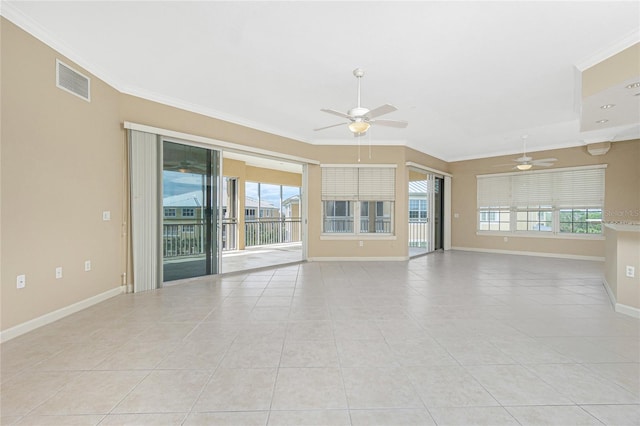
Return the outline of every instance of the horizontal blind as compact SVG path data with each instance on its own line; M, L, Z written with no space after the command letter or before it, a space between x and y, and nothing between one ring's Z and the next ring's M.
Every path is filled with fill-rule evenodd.
M358 169L353 167L322 167L322 200L357 200L358 196Z
M604 187L605 169L600 167L570 170L550 171L531 173L484 176L477 176L477 196L478 208L497 207L524 208L542 206L550 206L559 208L582 207L601 207L604 203Z
M395 201L395 168L387 167L381 168L358 168L358 199L361 201Z
M554 173L554 186L555 188L554 201L557 207L580 207L603 206L604 202L604 187L605 169L589 169L571 170Z
M511 204L511 182L509 176L497 176L485 177L477 176L477 198L478 208L491 207L509 207Z
M512 206L522 208L544 206L552 206L554 202L554 180L552 174L521 174L511 176L512 194Z

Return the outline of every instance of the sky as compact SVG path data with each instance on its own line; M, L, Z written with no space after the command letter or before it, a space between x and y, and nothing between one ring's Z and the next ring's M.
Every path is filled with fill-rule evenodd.
M201 174L187 173L183 173L175 171L163 171L163 197L171 196L181 194L187 192L198 191L202 188L203 179ZM271 184L262 183L260 186L260 199L268 202L280 208L280 186ZM258 183L254 182L247 182L245 188L245 195L251 198L258 199ZM299 195L299 187L282 186L282 193L283 200L295 195Z

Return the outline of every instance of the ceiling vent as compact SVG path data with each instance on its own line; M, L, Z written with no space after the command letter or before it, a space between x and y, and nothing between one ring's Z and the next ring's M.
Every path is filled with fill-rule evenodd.
M90 79L62 62L60 60L56 60L56 86L87 101L90 101Z

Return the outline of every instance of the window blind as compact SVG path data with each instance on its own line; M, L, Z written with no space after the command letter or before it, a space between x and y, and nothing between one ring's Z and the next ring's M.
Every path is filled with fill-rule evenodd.
M395 168L360 168L358 171L358 196L360 201L395 201Z
M509 176L495 176L490 178L478 176L477 181L477 199L478 207L507 207L511 205L511 182Z
M370 201L395 201L395 168L391 167L322 167L322 201L337 200Z
M600 167L592 168L566 169L555 171L546 171L542 172L484 176L477 176L477 196L478 208L495 207L525 208L542 206L563 207L579 207L602 206L604 202L604 185L605 169Z
M347 167L330 167L326 168L322 168L322 201L333 200L357 200L358 194L358 169Z

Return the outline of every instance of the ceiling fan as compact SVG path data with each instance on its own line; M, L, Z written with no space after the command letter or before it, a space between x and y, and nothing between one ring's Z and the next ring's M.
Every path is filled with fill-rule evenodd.
M540 167L548 167L552 166L557 159L555 158L534 159L527 155L526 148L526 143L527 135L522 135L523 143L523 155L520 157L512 160L517 164L510 163L497 165L493 166L495 167L510 166L514 165L514 169L523 171L530 170L533 166Z
M314 131L322 130L343 125L348 123L349 130L357 137L365 135L371 125L392 127L399 128L406 128L409 122L400 120L374 119L377 117L398 110L393 105L385 104L371 110L361 106L361 92L360 83L361 79L364 75L364 70L357 68L352 72L358 81L358 87L357 106L344 113L333 109L321 109L321 111L347 119L349 121L314 129Z

